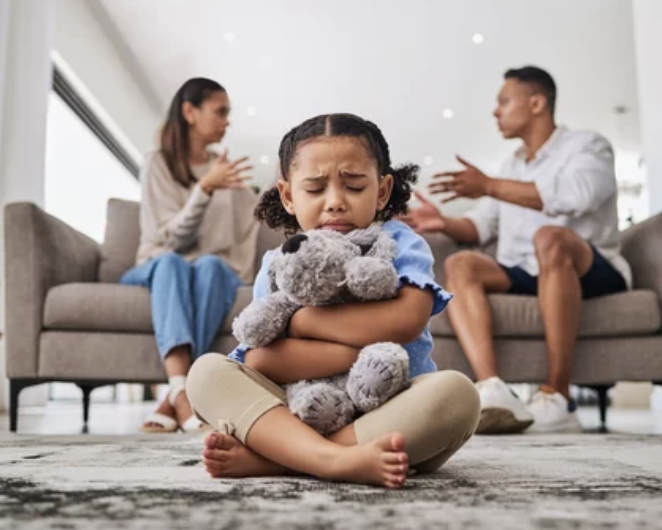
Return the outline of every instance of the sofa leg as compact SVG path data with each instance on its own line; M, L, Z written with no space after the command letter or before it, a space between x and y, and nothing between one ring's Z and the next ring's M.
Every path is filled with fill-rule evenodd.
M10 386L9 391L10 417L10 432L16 432L17 430L19 395L22 390L26 388L40 383L41 382L29 379L9 379Z
M608 403L608 390L614 385L601 385L593 387L597 393L598 397L598 401L600 414L601 428L600 427L601 432L607 432L606 419Z
M81 390L83 394L83 410L84 430L88 424L89 416L90 398L91 392L98 386L81 383L77 383L77 385Z
M17 430L18 411L19 395L23 387L21 386L19 381L11 378L10 383L10 395L9 399L10 405L10 432L16 432Z

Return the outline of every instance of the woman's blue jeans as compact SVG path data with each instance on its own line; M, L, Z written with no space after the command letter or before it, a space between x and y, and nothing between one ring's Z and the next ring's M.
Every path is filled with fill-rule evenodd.
M205 255L190 263L175 253L168 253L135 267L125 273L120 280L120 284L148 287L151 295L152 320L160 356L164 359L175 346L190 345L192 360L209 351L213 341L221 325L234 304L238 287L243 284L236 273L221 259L212 255Z

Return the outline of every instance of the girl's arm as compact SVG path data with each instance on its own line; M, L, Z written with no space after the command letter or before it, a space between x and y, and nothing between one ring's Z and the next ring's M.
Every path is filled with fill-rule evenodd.
M347 372L354 363L358 357L359 349L337 343L302 339L286 338L276 340L267 346L248 350L245 355L245 364L259 372L266 377L278 384L286 384L308 379L317 379Z
M373 343L386 341L404 344L412 342L421 335L429 321L433 308L433 293L428 289L406 285L399 290L397 298L390 300L318 307L304 307L296 312L290 322L289 333L291 337L319 340L347 345L359 349Z

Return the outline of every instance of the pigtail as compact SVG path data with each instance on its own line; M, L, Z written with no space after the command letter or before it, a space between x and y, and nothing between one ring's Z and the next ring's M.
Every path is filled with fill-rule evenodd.
M409 163L387 170L393 177L394 182L392 192L389 201L383 210L377 214L377 218L382 221L386 221L395 217L406 214L408 210L408 203L412 194L412 189L418 179L420 168L418 165Z
M283 206L277 187L273 186L262 195L256 208L254 214L256 219L261 222L265 222L271 229L282 229L286 236L290 236L301 230L295 216L288 213Z

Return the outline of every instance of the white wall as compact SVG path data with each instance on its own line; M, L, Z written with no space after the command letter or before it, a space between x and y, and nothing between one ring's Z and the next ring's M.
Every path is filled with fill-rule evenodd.
M30 201L42 205L44 201L44 170L47 104L51 83L50 51L53 37L54 9L53 0L0 0L0 18L2 22L0 37L0 207L11 201ZM5 329L4 228L4 220L0 220L0 302L0 329ZM6 400L5 359L4 340L0 344L0 409L4 408ZM24 391L21 396L22 403L28 402L31 396L44 396L43 388Z
M647 174L651 215L662 212L662 60L661 56L662 44L662 34L660 30L660 23L662 19L662 3L658 0L633 0L633 6L639 103L645 165Z
M124 143L134 157L153 148L155 135L164 114L152 94L151 88L134 65L132 58L122 42L116 36L112 27L105 18L104 12L96 0L56 0L55 34L54 45L56 62L74 77L74 84L103 116L105 121L115 133L126 137Z

